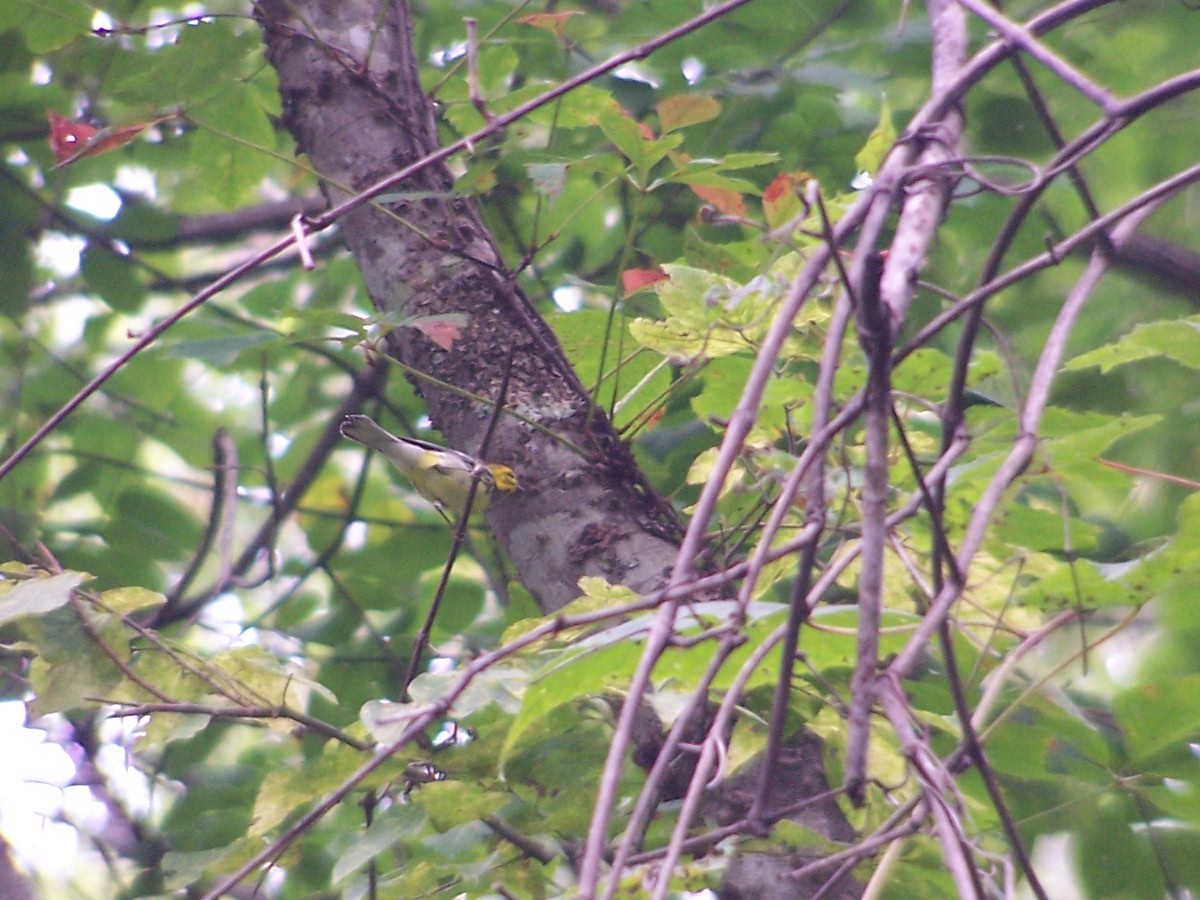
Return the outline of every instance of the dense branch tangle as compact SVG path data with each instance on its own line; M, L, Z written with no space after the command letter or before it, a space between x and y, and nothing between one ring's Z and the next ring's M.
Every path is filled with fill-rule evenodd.
M854 259L858 273L897 194L904 198L883 281L893 335L861 331L870 368L877 364L870 350L902 330L916 276L941 219L956 173L940 163L959 153L957 110L967 88L1012 50L1027 53L1100 109L1105 116L1029 184L997 244L977 290L906 345L901 359L964 312L969 316L958 354L958 376L944 405L943 438L947 450L963 437L963 393L985 300L1001 288L1045 266L1057 265L1069 247L1096 240L1099 254L1076 287L1037 365L1021 419L1021 437L983 495L957 553L948 541L942 515L946 489L944 470L926 481L916 469L934 539L934 570L917 592L927 608L922 625L899 656L882 671L884 707L928 797L919 816L932 815L951 870L963 897L987 893L980 865L959 822L963 806L949 795L953 783L934 774L918 757L942 766L927 740L909 726L900 677L912 674L929 638L938 630L949 653L955 627L953 604L972 581L972 565L982 537L1010 487L1028 467L1036 446L1039 420L1070 329L1111 257L1133 237L1133 227L1108 230L1122 222L1134 227L1149 211L1200 179L1200 169L1186 170L1122 209L1101 218L1077 164L1137 116L1198 85L1191 75L1149 89L1144 96L1122 101L1099 88L1032 36L1103 4L1065 3L1020 28L984 6L962 4L1001 31L1003 40L965 61L965 24L955 3L929 4L934 30L934 100L910 122L905 139L922 149L916 162L903 145L884 163L870 197L847 213L839 225L856 227L856 213L864 218ZM1038 195L1068 172L1097 221L1043 256L997 278L999 263ZM880 571L884 543L898 539L882 505L867 506L864 495L862 539L874 555L859 577L861 634L854 703L864 717L872 707L878 619L865 611L882 603ZM761 398L762 383L752 375L729 429L707 491L699 503L688 533L696 533L710 512L722 479L728 475ZM873 409L869 393L852 398L833 421L836 427L813 434L808 449L822 453L838 433L855 426L860 413ZM805 299L825 258L817 254L797 279L776 323L780 335ZM710 728L688 797L693 801L711 770L726 722L719 717ZM1044 895L998 791L992 795L1021 870L1039 897ZM860 792L865 769L867 731L855 732L852 717L848 788ZM966 705L958 709L967 752L952 754L956 762L968 758L987 770ZM775 503L789 504L809 465L821 477L817 456L806 451ZM669 873L683 846L695 802L685 803L663 870ZM809 490L809 521L818 527L806 547L816 547L829 510L811 503L822 494ZM819 588L794 596L793 616L806 617L822 601ZM879 284L864 284L852 275L844 284L847 297L879 294ZM758 358L757 374L774 364L778 345L768 337ZM658 628L664 636L676 627L678 608L663 607ZM597 853L607 808L601 806L593 823L591 852ZM813 560L801 552L797 584L808 585ZM959 697L964 676L948 657L943 662ZM647 672L668 642L663 638L646 649ZM832 366L837 366L841 328L831 327ZM868 427L868 434L886 440L887 419ZM778 706L769 727L773 738L785 727ZM758 552L770 544L775 531L767 526L759 537ZM828 405L817 405L814 421L834 418ZM834 253L842 246L841 231L829 241ZM610 753L609 774L615 774L619 753ZM666 877L657 884L656 897L666 895ZM1057 138L1058 129L1051 117L1046 124ZM828 395L818 392L817 404L830 402ZM683 553L676 574L690 562ZM769 767L762 776L764 786L772 779ZM897 417L898 435L903 439L903 421Z

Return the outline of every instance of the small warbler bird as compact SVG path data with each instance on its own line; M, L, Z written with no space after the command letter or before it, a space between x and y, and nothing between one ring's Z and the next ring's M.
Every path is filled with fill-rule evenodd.
M476 493L473 511L483 511L493 491L510 492L518 488L517 476L509 466L483 463L464 453L420 440L396 437L365 415L351 415L344 418L339 428L342 435L381 453L407 477L417 491L440 510L446 510L455 515L460 515L465 506L473 478L478 478L479 484Z

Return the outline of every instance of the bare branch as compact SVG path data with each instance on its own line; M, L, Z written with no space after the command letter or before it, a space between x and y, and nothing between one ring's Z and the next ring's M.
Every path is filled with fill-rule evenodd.
M986 22L1000 34L1006 43L1025 52L1042 64L1059 78L1097 105L1105 114L1111 113L1115 100L1111 93L1098 86L1068 63L1052 52L1023 28L1012 22L993 8L975 0L956 0L977 17Z

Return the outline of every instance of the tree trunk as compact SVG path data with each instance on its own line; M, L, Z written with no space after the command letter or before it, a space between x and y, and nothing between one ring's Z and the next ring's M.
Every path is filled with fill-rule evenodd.
M511 378L502 406L540 427L536 430L511 415L502 416L486 451L487 460L509 464L518 472L521 490L490 505L488 521L514 563L521 580L548 613L579 597L578 579L591 574L645 593L659 587L676 551L660 504L643 486L637 467L601 409L592 404L551 333L504 268L471 200L450 197L452 178L444 165L430 165L379 203L362 205L342 220L341 227L377 309L409 316L466 314L468 323L450 350L442 349L416 328L398 328L389 335L388 350L408 368L435 424L454 448L476 455L511 359ZM271 61L278 71L286 124L320 176L325 194L334 204L439 148L429 103L419 85L405 8L389 3L380 22L375 0L348 0L332 4L266 1L257 6Z

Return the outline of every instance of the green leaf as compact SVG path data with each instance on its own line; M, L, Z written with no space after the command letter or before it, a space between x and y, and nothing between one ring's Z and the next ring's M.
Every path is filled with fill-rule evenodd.
M616 641L594 650L575 649L557 655L533 677L524 693L520 710L509 729L501 755L501 764L515 753L523 738L548 716L565 705L581 698L599 695L610 689L619 689L631 676L642 651L640 644L629 641ZM604 637L611 641L615 637L610 633Z
M93 10L84 0L5 0L0 6L0 33L12 27L20 31L28 48L33 52L39 54L58 49L76 39L90 34Z
M182 851L198 851L223 847L245 836L251 823L251 813L259 785L267 771L264 767L243 764L233 765L208 764L204 768L205 780L192 786L173 804L163 823L163 831L174 849Z
M526 166L526 171L536 191L551 200L555 200L561 195L566 183L567 168L565 164L559 163L531 163Z
M567 129L577 129L597 126L602 118L619 113L620 108L610 92L591 85L584 85L563 97L557 110L556 121L557 127Z
M1200 317L1190 317L1182 320L1154 322L1138 326L1119 340L1075 357L1066 363L1065 370L1076 370L1098 365L1104 374L1119 366L1135 361L1163 356L1191 369L1200 368Z
M29 679L34 695L30 709L33 717L75 709L100 706L124 676L108 653L127 661L129 635L117 619L110 616L95 616L85 609L78 612L73 607L62 606L50 612L30 619L22 626L39 654L31 664ZM81 615L87 617L87 629L80 619Z
M86 576L77 572L66 572L58 575L36 575L20 580L0 593L0 624L29 615L40 615L59 608L69 601L73 590L85 580ZM6 587L6 582L0 581L0 588Z
M1087 897L1161 897L1168 891L1162 880L1162 869L1154 849L1135 832L1144 817L1135 798L1114 789L1098 796L1078 810L1077 859L1084 864L1081 873Z
M92 288L114 309L125 312L133 312L140 308L145 295L145 289L136 274L132 259L115 255L112 251L90 242L81 255L81 272Z
M875 173L896 141L896 133L892 118L892 112L885 96L881 101L879 121L861 150L855 155L855 162L859 172Z
M404 839L419 834L425 823L425 817L421 809L415 804L400 804L391 807L382 812L362 834L358 835L348 850L336 859L330 876L333 886L341 885L348 878L365 867L375 857L391 848Z
M245 334L177 341L166 346L165 353L173 358L198 360L213 366L226 366L232 364L243 352L281 342L279 336L269 331L258 331Z
M0 259L5 260L5 277L0 279L0 313L16 317L22 314L28 301L34 278L34 270L29 244L18 235L0 226Z
M1149 594L1140 588L1131 592L1129 583L1117 579L1122 570L1087 560L1075 560L1058 564L1052 572L1041 574L1033 585L1017 595L1022 605L1054 611L1069 608L1091 609L1142 603L1149 599Z
M1095 549L1102 534L1101 529L1079 519L1062 513L1033 507L1018 502L1010 505L996 520L995 536L1007 541L1014 547L1022 547L1042 552L1054 552L1067 551L1087 556Z
M105 86L112 98L142 107L149 106L156 109L184 108L189 114L211 102L221 103L236 93L249 90L242 77L242 63L259 49L254 34L225 19L218 18L180 29L177 38L149 51L137 45L127 46L114 42L109 44ZM171 162L178 166L178 157Z
M275 149L274 130L266 113L250 90L241 89L222 97L220 101L206 104L198 110L190 109L188 114L200 127L190 143L193 165L206 176L199 183L211 198L228 207L254 199L254 191L269 169Z
M1169 680L1148 684L1142 684L1121 693L1114 699L1113 710L1129 755L1135 760L1141 760L1171 748L1180 748L1200 735L1200 674L1188 674Z
M1025 698L1018 709L1009 713L1000 726L988 730L985 747L989 761L998 771L1026 780L1057 782L1068 776L1106 785L1111 783L1112 748L1100 730L1089 722L1069 700L1054 704L1055 691L1047 691L1041 696L1035 695Z
M1158 416L1080 416L1059 408L1048 408L1043 418L1041 432L1045 438L1039 448L1057 477L1071 487L1084 491L1107 485L1123 490L1128 483L1128 477L1100 463L1101 453L1117 440L1153 426L1161 420Z
M511 802L512 797L509 793L486 790L478 784L454 781L439 781L421 787L420 801L434 827L440 831L446 831L455 826L476 820L498 812Z
M166 493L139 485L128 488L117 497L113 518L104 527L104 534L112 546L161 559L179 559L195 547L201 537L201 524L190 509Z
M329 741L322 748L320 753L300 766L288 766L269 771L262 780L257 793L249 833L254 836L267 835L294 813L309 808L316 799L338 787L369 759L367 754L353 750L341 742ZM370 786L364 782L364 789Z
M665 395L672 381L672 374L662 360L651 353L637 351L637 347L628 337L629 321L619 315L613 319L611 336L605 340L610 316L601 310L584 309L573 312L547 315L547 319L584 384L590 386L599 385L596 400L605 408L614 410L616 426L621 427L641 417L651 403ZM626 340L621 340L620 329L626 329ZM599 372L602 358L605 372Z
M600 117L598 124L605 135L630 161L643 181L653 167L683 142L683 135L671 134L657 139L648 137L642 133L642 126L620 110L614 111L605 111Z
M444 590L442 603L436 623L436 633L448 639L467 631L478 618L484 604L484 591L478 580L452 575ZM442 575L441 571L429 571L418 580L418 590L422 596L434 596Z

